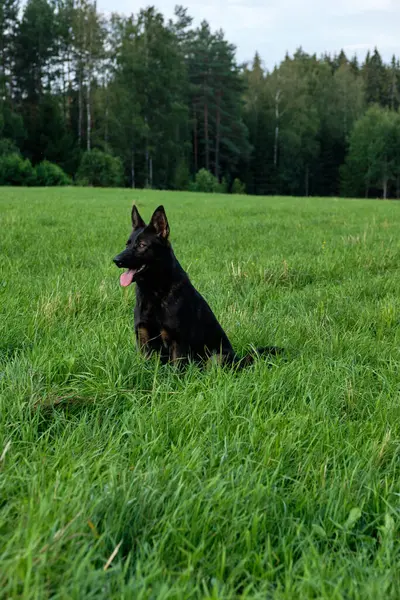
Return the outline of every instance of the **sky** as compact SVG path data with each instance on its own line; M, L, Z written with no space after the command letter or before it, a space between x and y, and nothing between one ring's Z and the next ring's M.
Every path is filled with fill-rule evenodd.
M195 26L205 18L214 30L222 28L226 35L226 39L237 46L237 58L239 62L251 61L257 49L267 69L271 69L283 59L287 50L291 55L300 45L305 52L321 54L326 51L332 54L343 48L350 57L356 54L362 60L368 48L378 47L385 61L389 62L393 53L400 58L400 0L186 0L143 0L97 0L98 9L105 13L116 12L128 14L134 13L148 5L153 5L168 18L173 16L174 6L179 3L188 8L188 12L194 19Z

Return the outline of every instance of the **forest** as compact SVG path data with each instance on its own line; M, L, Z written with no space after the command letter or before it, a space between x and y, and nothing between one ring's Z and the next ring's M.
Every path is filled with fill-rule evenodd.
M400 198L400 62L395 55L387 65L376 48L368 52L363 63L341 51L336 55L306 54L301 48L270 70L265 69L263 59L256 51L250 64L238 64L235 48L220 30L214 31L206 19L196 28L186 8L177 5L173 19L167 19L151 5L132 15L102 15L93 2L85 0L2 0L0 7L0 184L47 185L54 183L204 191L240 191L258 195L338 196Z

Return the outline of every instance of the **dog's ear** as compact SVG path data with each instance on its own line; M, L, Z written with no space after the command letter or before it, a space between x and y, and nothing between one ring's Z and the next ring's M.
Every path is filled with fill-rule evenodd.
M154 229L158 235L164 239L168 238L170 231L168 221L165 212L164 208L161 204L154 212L151 219L150 224Z
M145 223L140 215L136 205L133 205L132 210L131 216L132 220L132 225L134 230L145 227Z

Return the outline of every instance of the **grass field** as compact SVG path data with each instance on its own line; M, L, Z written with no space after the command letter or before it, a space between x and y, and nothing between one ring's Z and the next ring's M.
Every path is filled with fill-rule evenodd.
M85 189L0 189L0 491L0 598L123 599L253 598L383 599L400 597L400 203L322 199L261 198ZM146 219L160 202L166 206L175 252L197 287L205 295L238 351L245 352L249 345L283 344L289 355L269 366L261 360L239 375L216 367L204 372L192 367L184 375L139 357L134 347L133 324L134 288L119 288L119 273L111 260L128 239L131 201L136 201Z

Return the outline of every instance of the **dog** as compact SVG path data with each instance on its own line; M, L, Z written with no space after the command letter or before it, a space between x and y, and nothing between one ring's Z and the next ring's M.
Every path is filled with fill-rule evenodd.
M155 353L159 353L162 363L186 364L190 361L198 363L202 363L216 357L218 362L223 365L229 365L241 368L252 363L255 357L251 353L241 358L236 354L226 334L206 301L192 284L187 274L177 260L169 240L170 228L163 205L155 209L148 226L140 215L136 205L133 205L131 216L132 222L132 230L124 250L113 259L116 267L127 269L120 276L120 286L127 287L136 281L136 304L134 310L135 332L138 348L147 358ZM283 350L274 346L256 350L256 355L277 355Z

